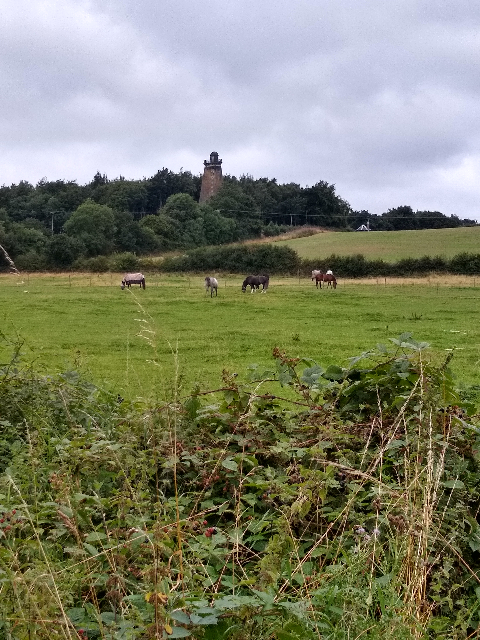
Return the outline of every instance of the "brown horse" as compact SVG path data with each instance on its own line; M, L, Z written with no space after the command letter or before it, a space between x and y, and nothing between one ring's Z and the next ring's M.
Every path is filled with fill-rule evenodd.
M337 283L335 276L332 274L325 274L323 277L323 282L326 283L326 288L331 287L333 287L333 289L336 289Z
M322 282L324 281L325 275L323 272L317 270L312 272L312 280L315 280L316 288L322 288Z
M326 284L326 288L332 287L336 290L337 282L335 276L332 274L325 274L321 272L317 272L315 276L316 287L322 289L322 282Z

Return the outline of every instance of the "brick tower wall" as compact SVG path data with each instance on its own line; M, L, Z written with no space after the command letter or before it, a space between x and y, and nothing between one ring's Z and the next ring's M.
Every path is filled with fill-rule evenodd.
M221 165L222 161L218 159L218 155L215 151L210 156L210 161L205 161L204 164L205 165L202 180L200 197L199 202L203 203L207 201L217 193L221 187L223 178Z

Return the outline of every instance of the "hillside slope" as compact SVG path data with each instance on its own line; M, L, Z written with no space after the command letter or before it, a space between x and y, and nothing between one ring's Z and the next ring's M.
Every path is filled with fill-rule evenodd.
M393 262L403 258L441 255L449 258L462 252L475 253L480 252L480 226L449 229L433 229L416 231L364 232L330 232L320 233L307 237L278 241L279 244L285 244L296 250L300 257L309 259L320 258L333 254L342 255L362 254L369 259L382 259L388 262Z

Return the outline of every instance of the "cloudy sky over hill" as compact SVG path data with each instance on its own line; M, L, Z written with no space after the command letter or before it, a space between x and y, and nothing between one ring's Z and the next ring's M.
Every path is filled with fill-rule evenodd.
M27 179L34 184L43 177L89 182L97 170L111 177L149 177L163 167L200 173L212 149L219 152L226 173L271 178L310 186L321 179L336 185L337 192L355 208L380 213L401 204L480 220L480 76L477 69L480 58L480 4L469 0L262 0L201 0L3 0L0 27L0 77L3 89L0 95L0 185Z

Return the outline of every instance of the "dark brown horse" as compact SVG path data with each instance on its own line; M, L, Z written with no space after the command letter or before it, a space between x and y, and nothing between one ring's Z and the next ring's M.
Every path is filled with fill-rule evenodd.
M312 272L312 280L315 280L316 288L322 288L322 282L324 281L325 275L323 272L317 270Z
M256 276L252 275L247 277L244 281L242 285L242 290L245 294L247 286L251 286L251 293L254 293L257 288L258 290L261 284L263 288L261 293L265 293L268 288L269 284L269 275Z
M316 272L315 277L316 287L322 289L322 282L325 283L327 288L332 286L335 290L337 285L335 276L332 274L325 274L321 272Z
M335 276L332 274L328 274L328 273L323 275L323 282L326 283L326 288L331 287L333 287L333 289L336 289L337 283Z

